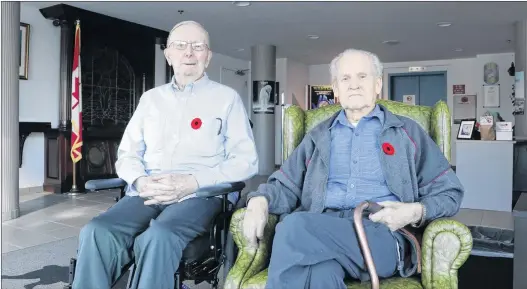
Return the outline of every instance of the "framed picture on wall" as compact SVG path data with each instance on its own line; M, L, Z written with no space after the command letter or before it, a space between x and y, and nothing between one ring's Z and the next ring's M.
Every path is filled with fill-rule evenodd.
M324 106L338 103L338 100L335 96L331 85L307 85L306 90L306 109L315 109Z
M20 43L19 66L19 79L28 80L28 73L29 51L30 29L30 25L26 23L20 23Z
M458 131L457 139L463 139L468 140L472 139L473 134L475 126L476 120L462 120L460 124Z

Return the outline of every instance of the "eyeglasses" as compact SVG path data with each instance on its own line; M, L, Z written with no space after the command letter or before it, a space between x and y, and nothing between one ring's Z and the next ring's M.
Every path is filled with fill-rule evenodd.
M192 42L192 43L185 41L181 41L177 40L172 42L168 45L168 48L173 49L181 50L185 50L188 46L190 44L193 50L196 51L201 51L205 50L208 46L208 45L202 42Z

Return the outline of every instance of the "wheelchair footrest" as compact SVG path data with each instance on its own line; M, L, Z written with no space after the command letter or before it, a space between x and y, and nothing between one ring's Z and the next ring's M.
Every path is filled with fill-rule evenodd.
M221 266L221 265L215 258L211 257L202 261L196 261L188 263L185 267L185 279L209 281L211 279L211 275L215 275Z

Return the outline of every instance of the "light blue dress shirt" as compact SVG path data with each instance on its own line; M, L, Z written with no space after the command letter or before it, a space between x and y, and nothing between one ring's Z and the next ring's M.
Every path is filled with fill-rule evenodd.
M137 196L138 192L132 184L138 177L164 173L193 174L201 188L220 183L248 180L258 172L258 158L255 144L247 113L239 94L231 88L211 80L205 74L202 78L182 89L177 88L174 79L170 83L151 89L143 94L135 111L127 126L119 146L116 167L118 176L129 184L126 194L130 196ZM196 127L191 124L196 120L200 124ZM232 193L228 199L234 201ZM188 198L196 196L192 194Z

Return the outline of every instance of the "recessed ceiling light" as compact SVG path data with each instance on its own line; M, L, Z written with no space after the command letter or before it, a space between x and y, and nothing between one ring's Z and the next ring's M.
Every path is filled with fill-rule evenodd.
M240 52L244 51L244 48L240 48L235 50L238 52Z
M436 24L437 26L442 27L448 27L452 25L452 23L448 22L440 22Z
M461 52L464 50L461 48L457 48L453 50L457 52Z
M252 4L248 1L233 1L233 4L239 7L246 7L251 5Z
M400 41L398 40L386 40L382 42L383 44L392 45L396 45L400 43Z
M308 38L311 39L316 40L314 39L319 39L319 36L315 35L308 35Z

